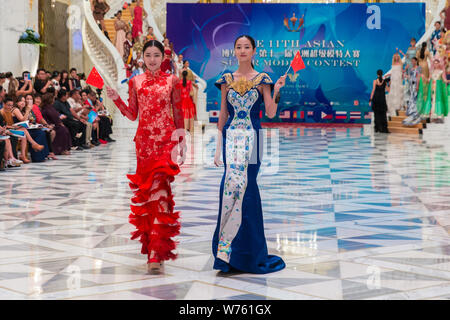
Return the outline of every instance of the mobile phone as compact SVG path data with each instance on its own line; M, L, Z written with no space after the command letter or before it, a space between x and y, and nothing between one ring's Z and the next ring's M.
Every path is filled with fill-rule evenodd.
M24 76L24 80L31 80L30 75L29 73L25 73Z

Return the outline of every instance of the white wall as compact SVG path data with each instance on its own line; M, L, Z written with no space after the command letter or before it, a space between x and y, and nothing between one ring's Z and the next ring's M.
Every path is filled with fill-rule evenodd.
M38 0L1 0L0 21L0 72L12 71L15 76L21 75L22 69L20 57L18 40L27 27L31 27L38 32ZM33 5L30 11L30 3Z

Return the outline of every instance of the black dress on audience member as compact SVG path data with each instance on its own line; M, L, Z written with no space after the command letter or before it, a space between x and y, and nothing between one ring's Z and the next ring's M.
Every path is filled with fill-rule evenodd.
M67 77L65 81L60 83L60 87L63 88L65 88L67 92L71 92L70 91L69 79Z
M66 101L64 102L58 99L54 102L54 108L61 114L66 116L67 118L62 121L69 130L71 135L72 141L72 146L80 146L84 144L85 139L86 125L81 122L77 120L73 117L69 103ZM81 132L82 134L81 138L76 138L76 135Z
M69 130L64 126L60 118L60 115L52 105L42 107L42 114L44 118L49 124L53 124L55 125L54 129L56 134L54 141L52 143L52 149L55 154L58 155L62 154L63 151L70 151L72 145L71 142L71 138Z
M376 85L374 94L372 100L372 109L374 113L375 123L375 132L389 133L387 126L387 114L386 116L387 111L386 94L385 92L386 88L386 81L383 79L380 86L377 79Z

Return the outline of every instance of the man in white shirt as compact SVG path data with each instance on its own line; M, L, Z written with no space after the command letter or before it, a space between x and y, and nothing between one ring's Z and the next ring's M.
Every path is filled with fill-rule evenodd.
M91 149L94 145L91 143L92 129L92 125L94 125L90 122L86 120L89 120L83 114L85 108L83 104L81 104L81 100L82 100L80 92L80 90L76 89L70 91L69 96L67 100L71 108L72 114L75 113L78 118L86 125L85 140L85 145L89 146Z

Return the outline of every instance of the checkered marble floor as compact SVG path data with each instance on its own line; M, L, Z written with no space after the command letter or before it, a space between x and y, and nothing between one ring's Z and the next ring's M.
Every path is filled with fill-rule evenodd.
M122 129L114 131L117 142L67 156L60 156L60 160L28 165L0 173L0 299L335 299L450 299L450 157L445 150L450 141L435 141L429 144L416 137L370 133L370 128L284 128L270 131L270 137L279 137L279 158L268 151L259 180L264 212L266 236L270 253L282 256L287 265L286 269L270 275L222 274L212 270L211 239L217 218L219 185L223 169L210 166L214 142L206 139L205 146L196 151L196 158L204 150L205 163L186 163L174 184L177 209L181 210L182 232L179 238L178 259L167 263L163 275L146 274L146 258L139 253L140 244L128 238L133 228L127 221L131 193L125 175L135 169L133 130Z

